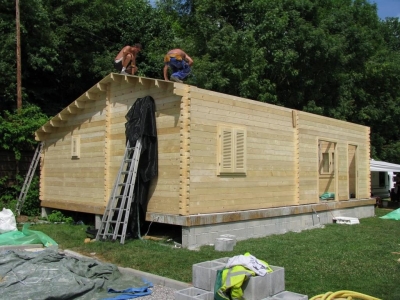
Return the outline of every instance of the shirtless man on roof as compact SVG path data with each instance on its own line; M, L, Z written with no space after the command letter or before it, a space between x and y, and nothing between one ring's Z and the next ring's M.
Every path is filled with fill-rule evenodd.
M136 58L137 54L141 51L142 47L141 44L137 43L133 45L135 46L126 46L120 50L120 51L116 57L115 56L114 65L115 69L119 71L121 73L119 74L130 75L134 75L137 70L136 62Z
M168 68L171 68L172 73L170 79L172 81L178 82L182 83L185 78L190 74L191 70L191 66L193 65L193 61L191 57L182 50L180 49L173 49L166 54L164 58L164 67L163 71L164 75L164 79L168 81Z

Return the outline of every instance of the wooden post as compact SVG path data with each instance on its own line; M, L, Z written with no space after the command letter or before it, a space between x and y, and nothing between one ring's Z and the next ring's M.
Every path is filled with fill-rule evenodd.
M17 107L18 111L20 111L22 107L22 102L21 81L21 67L20 40L20 23L19 4L19 0L16 0L16 33L17 47L16 51L17 59Z

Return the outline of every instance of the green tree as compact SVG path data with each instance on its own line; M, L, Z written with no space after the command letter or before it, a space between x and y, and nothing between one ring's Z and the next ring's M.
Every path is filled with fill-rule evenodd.
M14 112L6 111L2 112L4 116L0 115L0 149L13 151L13 152L17 161L21 158L21 150L34 150L38 142L35 139L34 133L38 128L46 123L49 118L42 112L40 108L34 105L27 104L19 112L15 111Z

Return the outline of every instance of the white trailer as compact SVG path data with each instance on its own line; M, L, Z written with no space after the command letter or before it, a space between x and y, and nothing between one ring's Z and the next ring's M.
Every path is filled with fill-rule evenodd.
M382 199L390 197L390 193L391 189L395 187L396 179L396 173L400 173L400 165L395 164L381 161L370 160L371 182L371 192L373 196L377 196L382 198Z

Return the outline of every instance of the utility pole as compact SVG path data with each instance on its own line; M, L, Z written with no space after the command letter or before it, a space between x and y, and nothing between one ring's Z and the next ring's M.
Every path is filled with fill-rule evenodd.
M17 47L16 51L17 59L17 110L20 111L22 107L22 101L21 80L21 64L20 33L20 19L19 4L19 0L16 0L16 33Z

